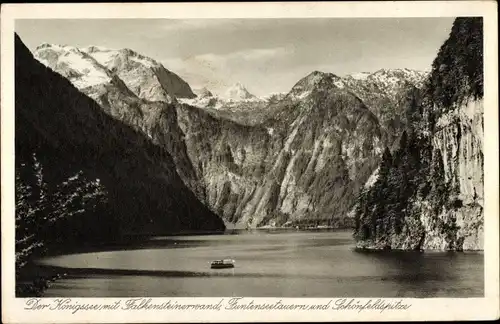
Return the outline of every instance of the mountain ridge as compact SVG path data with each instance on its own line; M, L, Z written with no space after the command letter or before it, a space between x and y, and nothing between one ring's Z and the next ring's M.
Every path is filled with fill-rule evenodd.
M108 75L117 75L129 89L140 98L152 101L160 101L171 102L177 98L194 98L195 96L189 85L176 74L168 70L160 63L148 57L142 55L132 50L128 49L113 50L95 46L91 46L83 48L79 48L72 46L65 46L53 45L45 43L37 47L34 52L35 57L47 66L57 66L60 62L68 59L68 52L77 54L71 58L73 61L73 66L78 65L77 61L82 58L92 58L94 65L97 69L105 70ZM94 71L88 69L80 71L80 75L85 77ZM71 74L64 77L72 78ZM95 84L89 84L90 87Z
M391 128L379 123L380 116L374 106L380 103L362 98L355 82L330 73L314 71L294 84L288 93L270 100L248 99L225 101L207 91L195 98L172 98L171 104L176 108L166 117L169 127L157 122L149 104L125 104L130 100L137 102L139 93L133 93L128 100L125 91L111 84L95 98L104 109L120 120L147 134L160 143L171 153L183 181L212 211L222 216L225 220L252 227L268 225L316 222L336 226L349 226L351 220L347 215L353 206L350 202L375 170L383 149L392 136L397 139L403 126ZM378 95L383 98L390 108L389 114L394 114L405 106L397 104L393 94L380 89ZM159 139L168 137L175 140L175 144ZM113 74L118 77L120 73L118 64ZM53 64L55 71L66 67ZM403 80L399 92L406 84L415 85ZM84 92L92 96L88 88L80 88Z

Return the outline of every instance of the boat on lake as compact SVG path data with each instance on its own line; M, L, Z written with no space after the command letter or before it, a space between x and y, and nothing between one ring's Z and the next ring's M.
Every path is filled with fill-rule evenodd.
M214 269L215 269L234 268L235 260L231 259L225 259L221 260L215 260L211 262L211 268Z

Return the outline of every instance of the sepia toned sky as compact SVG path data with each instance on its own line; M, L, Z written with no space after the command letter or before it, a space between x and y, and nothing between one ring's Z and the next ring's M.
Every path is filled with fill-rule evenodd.
M41 43L81 46L97 45L114 49L129 48L160 61L168 69L178 74L194 88L206 87L216 93L221 93L229 86L237 82L244 84L251 93L260 96L275 92L286 92L301 78L315 70L342 75L359 72L373 72L382 68L407 68L421 70L428 70L441 45L448 36L454 17L434 18L320 18L284 19L189 19L185 20L161 19L72 19L16 20L15 29L25 44L32 50Z

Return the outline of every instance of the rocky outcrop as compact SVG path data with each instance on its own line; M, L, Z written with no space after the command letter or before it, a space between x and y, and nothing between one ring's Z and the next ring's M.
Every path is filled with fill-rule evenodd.
M375 221L371 218L376 212L376 207L370 212L360 212L357 216L361 218L357 233L359 247L373 249L404 249L461 250L482 250L484 242L484 199L483 184L484 178L483 159L483 100L472 100L467 103L449 111L438 119L433 134L424 140L424 144L419 147L422 159L428 153L428 162L422 163L419 172L408 181L415 181L424 187L410 191L409 197L397 197L396 200L400 199L407 202L405 208L399 210L390 204ZM382 189L404 194L405 186L401 181ZM392 213L400 219L400 231L394 228L394 221L384 216ZM365 233L366 224L377 224L370 234ZM378 203L370 199L368 204L385 203L380 198ZM394 169L402 166L396 165ZM430 184L426 188L425 183Z
M368 248L460 250L483 250L484 212L484 169L483 144L484 132L483 125L482 18L457 18L448 39L442 46L433 64L433 69L422 91L423 101L418 110L421 114L411 123L415 130L393 155L385 154L377 181L359 198L356 216L356 235L359 247ZM397 203L403 201L404 207Z

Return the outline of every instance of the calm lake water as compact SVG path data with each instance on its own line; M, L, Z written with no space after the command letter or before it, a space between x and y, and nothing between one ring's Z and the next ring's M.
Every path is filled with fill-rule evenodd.
M64 255L47 258L40 261L42 265L66 268L67 277L53 282L46 292L44 297L117 297L138 296L161 297L217 297L221 296L270 297L478 297L484 296L484 253L425 252L381 252L363 253L354 251L352 235L350 231L282 232L257 231L240 233L235 235L182 236L153 238L148 243L119 250ZM235 269L210 269L210 260L233 257L236 261Z

